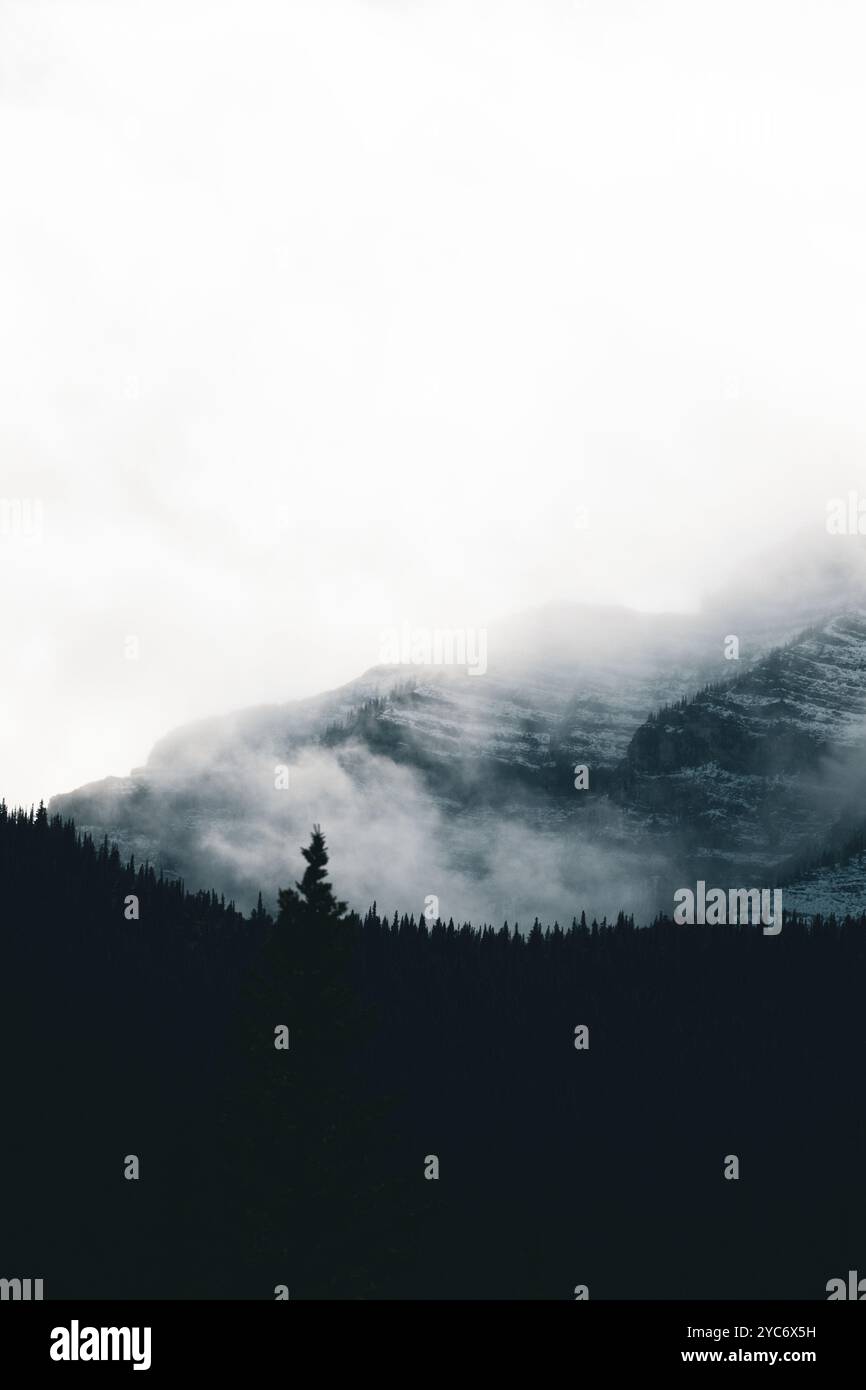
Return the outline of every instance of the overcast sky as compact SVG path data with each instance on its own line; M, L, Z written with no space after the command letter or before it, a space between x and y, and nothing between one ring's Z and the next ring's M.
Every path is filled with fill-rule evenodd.
M555 597L685 609L767 547L799 530L822 530L827 498L866 483L863 465L866 342L865 10L856 2L703 3L650 0L455 0L0 0L0 499L41 503L42 535L0 534L0 792L26 802L143 762L154 739L182 719L334 686L378 661L380 630L393 622L468 627ZM126 637L139 638L139 660L125 658Z

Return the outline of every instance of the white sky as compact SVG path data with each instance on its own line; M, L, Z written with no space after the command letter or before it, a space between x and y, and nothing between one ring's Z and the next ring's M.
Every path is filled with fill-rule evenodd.
M866 348L866 88L862 74L866 13L861 3L622 0L456 0L0 0L0 498L43 501L44 540L0 535L0 793L27 802L142 762L155 738L182 719L336 685L376 662L382 625L478 626L500 614L557 597L684 609L751 558L799 528L823 530L827 498L866 483L863 461ZM140 661L124 660L125 636L140 637Z

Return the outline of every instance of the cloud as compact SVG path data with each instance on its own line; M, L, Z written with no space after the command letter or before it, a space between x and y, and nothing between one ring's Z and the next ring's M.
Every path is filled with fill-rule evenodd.
M28 550L0 543L3 659L29 677L5 682L0 757L7 796L27 801L137 763L166 727L232 706L304 695L349 679L372 663L382 623L468 628L555 598L683 610L798 527L823 527L825 500L859 484L862 453L861 321L866 197L860 177L862 15L846 6L813 22L811 7L729 5L711 40L688 2L656 13L622 2L396 5L147 0L112 6L97 0L7 0L0 13L0 252L1 496L45 501L45 543ZM125 635L141 637L140 661L124 661Z
M618 813L610 807L602 824L576 822L566 835L558 818L543 826L489 809L474 813L461 812L432 798L417 773L352 743L334 751L304 748L289 764L288 790L276 790L274 757L264 755L246 764L220 768L215 784L196 788L199 801L194 829L180 837L184 848L176 864L190 884L219 885L246 907L254 905L258 889L273 908L278 886L291 886L304 870L299 848L308 842L311 825L320 822L327 836L335 891L361 913L376 900L380 911L421 914L427 894L437 896L443 919L530 924L537 913L542 921L569 923L573 914L614 915L620 908L648 913L658 904L652 899L653 853L630 848ZM177 838L162 823L161 843L169 847ZM157 786L153 794L165 806Z

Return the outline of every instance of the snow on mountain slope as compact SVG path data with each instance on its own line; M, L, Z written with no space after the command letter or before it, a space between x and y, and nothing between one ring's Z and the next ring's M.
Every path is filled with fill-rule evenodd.
M821 868L784 886L784 911L797 911L810 916L816 915L859 916L866 912L866 852L853 857L843 865Z
M622 767L617 796L633 808L640 808L675 829L699 864L743 869L748 865L766 876L774 867L821 844L828 825L847 816L855 824L862 796L853 784L852 768L861 764L866 744L866 610L838 615L768 655L748 671L722 687L708 689L680 707L659 711L635 732Z
M215 884L245 905L286 879L286 866L314 820L323 822L345 870L340 892L362 908L373 898L417 911L426 892L437 893L455 914L558 915L595 901L601 911L617 909L632 890L643 892L643 861L633 860L627 816L598 797L590 805L573 790L573 763L589 763L595 776L616 766L634 729L659 702L695 689L722 670L720 637L695 620L559 606L490 633L490 668L481 676L448 667L381 666L339 689L311 699L247 710L174 731L156 745L146 765L125 778L109 778L52 799L50 810L73 816L81 827L196 884ZM275 788L277 767L289 768L288 789ZM544 883L534 881L527 866L532 859Z
M712 873L765 875L820 845L827 824L855 824L863 794L849 766L861 756L866 718L866 603L857 550L848 549L842 563L819 568L800 590L784 570L787 598L778 597L778 576L754 593L716 597L697 615L656 615L561 604L521 615L489 631L489 668L482 674L436 665L377 667L337 690L303 700L245 710L174 730L155 746L145 767L53 798L50 808L196 884L216 884L247 907L260 887L272 895L313 821L323 822L343 871L339 891L361 909L372 899L417 912L426 893L436 893L455 915L570 917L571 911L630 908L644 914L669 903L672 888ZM590 766L591 790L575 791L572 771L577 763ZM724 659L729 636L739 638L739 661ZM782 646L804 614L814 625ZM277 788L276 768L289 768L288 788Z

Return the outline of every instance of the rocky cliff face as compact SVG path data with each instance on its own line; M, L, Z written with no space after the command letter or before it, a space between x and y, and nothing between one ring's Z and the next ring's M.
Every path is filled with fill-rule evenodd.
M860 610L834 617L769 654L730 682L706 689L692 699L654 714L635 732L624 758L615 795L629 806L674 824L696 862L719 861L734 870L748 866L770 875L796 857L806 858L823 844L829 825L860 821L860 799L853 774L866 749L866 612Z
M765 776L812 764L832 747L858 744L863 739L866 671L866 613L859 611L833 618L770 653L744 673L725 684L703 691L680 707L653 714L633 736L626 755L629 768L638 773L662 773L713 762L727 771Z

